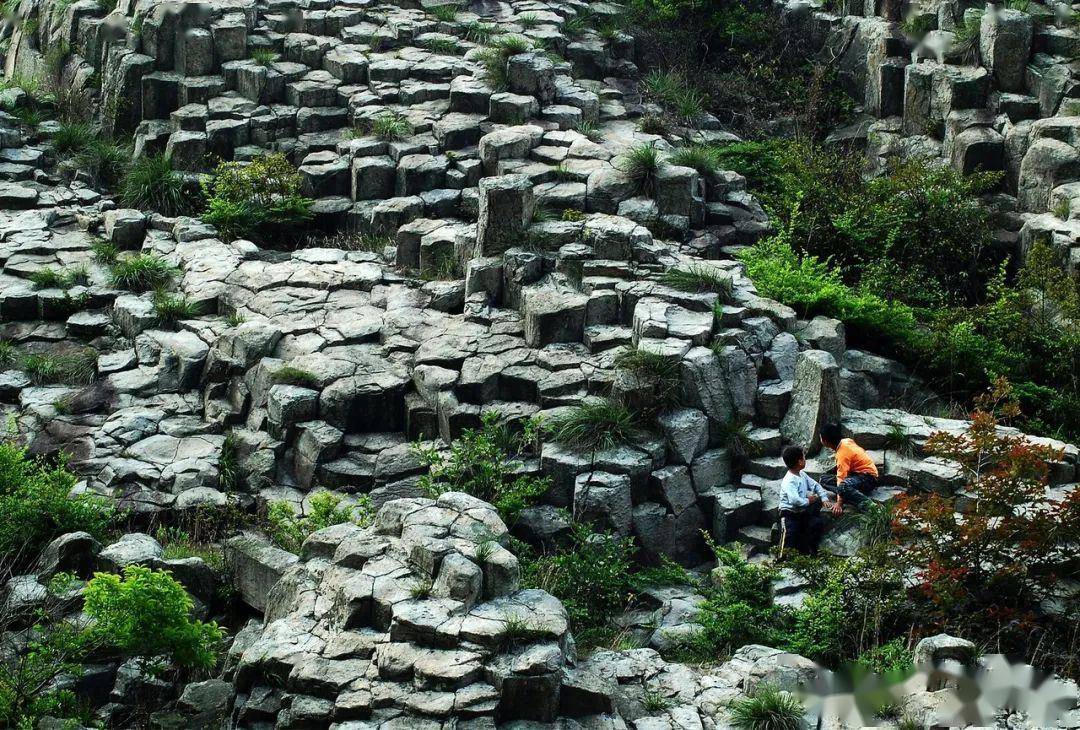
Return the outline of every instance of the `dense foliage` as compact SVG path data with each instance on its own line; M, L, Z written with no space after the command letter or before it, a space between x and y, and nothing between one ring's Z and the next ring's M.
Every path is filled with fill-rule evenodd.
M996 181L990 175L965 176L915 163L894 166L882 177L866 183L858 173L859 159L805 144L772 142L736 144L720 150L721 164L742 172L769 208L778 232L740 255L760 293L794 307L800 316L828 315L844 321L851 343L902 360L944 394L968 401L1002 375L1014 382L1023 407L1023 426L1029 430L1072 439L1080 432L1080 278L1066 274L1059 257L1044 241L1035 242L1018 274L1009 276L1009 256L994 243L992 212L976 196Z
M138 566L127 566L123 577L108 573L99 573L87 584L84 596L84 610L94 621L92 630L103 642L130 656L149 657L164 655L179 667L208 669L216 662L217 648L223 637L221 629L214 623L205 623L192 619L193 602L186 590L169 573Z
M313 533L330 526L350 522L363 526L370 524L374 517L374 510L370 498L363 494L354 506L341 506L342 498L332 493L323 491L313 495L310 499L306 513L302 516L298 515L292 505L284 501L277 501L270 504L267 513L267 529L272 542L281 548L298 554L304 541Z
M77 481L76 477L61 464L52 465L29 458L24 450L11 443L0 441L0 554L2 563L11 568L23 566L35 558L52 539L69 532L85 531L100 539L114 514L104 501L90 496L69 496Z
M521 473L522 461L534 448L537 436L535 423L527 422L516 431L499 413L492 411L483 415L481 429L465 429L460 438L451 443L449 451L443 451L433 445L417 444L413 450L429 470L420 479L420 487L432 498L450 491L464 492L491 503L508 524L512 524L520 510L535 504L550 487L549 479Z
M278 235L301 226L311 217L310 207L313 201L301 194L301 176L295 167L279 152L255 158L250 163L228 162L220 164L211 176L204 178L202 185L207 207L202 220L215 226L224 238L231 239L242 236L256 239L272 232Z

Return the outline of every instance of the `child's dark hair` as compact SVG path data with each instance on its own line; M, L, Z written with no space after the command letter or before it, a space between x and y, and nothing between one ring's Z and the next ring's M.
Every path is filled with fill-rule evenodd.
M840 425L836 423L827 423L822 426L820 431L821 439L826 445L833 446L838 445L842 437L842 433Z
M782 460L789 469L794 469L798 465L799 461L805 457L804 449L798 446L790 445L783 449L782 454Z

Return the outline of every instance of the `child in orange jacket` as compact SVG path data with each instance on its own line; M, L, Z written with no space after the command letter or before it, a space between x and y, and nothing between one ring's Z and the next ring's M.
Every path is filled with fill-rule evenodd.
M822 484L834 490L838 496L834 511L839 512L846 501L858 510L868 498L867 495L877 486L879 474L876 466L865 450L850 438L843 438L839 424L831 423L821 427L820 440L823 446L835 451L837 468L835 478L827 476L822 479Z

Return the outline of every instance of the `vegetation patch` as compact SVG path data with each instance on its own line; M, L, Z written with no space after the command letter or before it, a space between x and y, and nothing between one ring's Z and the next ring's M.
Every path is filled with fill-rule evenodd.
M226 162L219 165L211 176L203 179L202 185L207 207L201 219L217 228L222 237L231 240L242 236L264 240L271 233L280 238L282 234L293 235L312 218L310 210L313 201L301 194L301 176L295 167L279 152L255 158L250 163Z

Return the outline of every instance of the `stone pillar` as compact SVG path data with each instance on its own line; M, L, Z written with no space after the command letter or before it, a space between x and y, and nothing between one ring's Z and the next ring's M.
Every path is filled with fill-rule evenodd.
M980 33L980 52L982 63L992 74L1000 90L1012 92L1023 92L1025 71L1031 50L1033 34L1033 24L1031 16L1019 10L1003 9L989 9L982 15Z
M829 422L839 422L841 414L841 396L839 367L831 354L822 350L809 350L800 353L796 363L791 405L780 427L782 435L793 444L804 447L808 454L816 454L820 448L819 438L821 426Z
M476 256L487 256L499 254L509 248L523 243L525 232L531 222L534 210L531 180L526 175L508 175L506 176L485 178L480 180Z

